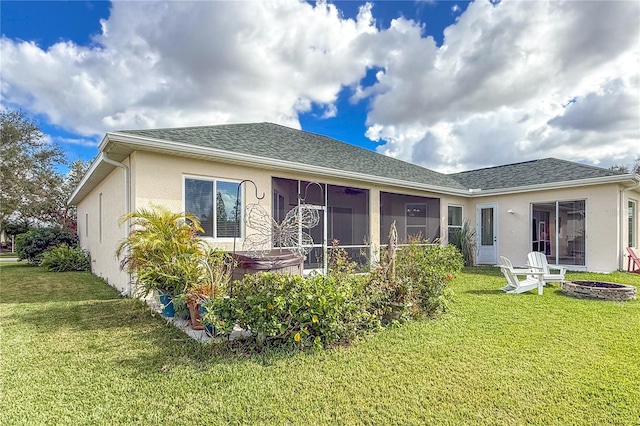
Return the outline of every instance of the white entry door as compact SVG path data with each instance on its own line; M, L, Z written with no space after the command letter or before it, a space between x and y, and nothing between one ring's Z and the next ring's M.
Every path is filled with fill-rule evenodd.
M490 204L478 204L476 207L476 229L478 253L477 264L497 264L498 248L497 206L494 202Z

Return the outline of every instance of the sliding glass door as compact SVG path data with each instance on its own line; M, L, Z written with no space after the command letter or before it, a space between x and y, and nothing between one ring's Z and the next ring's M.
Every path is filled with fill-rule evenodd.
M585 243L586 231L585 208L585 200L577 200L575 201L561 201L532 204L531 250L541 252L545 254L549 263L559 265L577 265L584 266L586 249Z

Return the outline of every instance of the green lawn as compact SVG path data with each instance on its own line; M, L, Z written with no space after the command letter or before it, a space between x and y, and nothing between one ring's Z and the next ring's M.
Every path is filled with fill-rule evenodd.
M640 424L640 301L620 303L566 298L554 284L543 294L507 295L496 290L504 284L499 271L491 268L467 270L452 282L457 297L451 311L440 319L406 324L370 336L353 345L314 353L272 353L265 355L221 355L220 345L204 345L193 341L152 313L139 301L117 298L117 292L87 273L49 273L20 263L0 264L0 425L74 424L438 424L586 424ZM597 278L640 286L640 274L615 273ZM594 278L588 274L573 274L573 278Z

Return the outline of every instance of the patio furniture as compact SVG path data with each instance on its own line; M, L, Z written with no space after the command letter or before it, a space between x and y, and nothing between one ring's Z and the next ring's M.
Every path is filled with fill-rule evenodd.
M629 272L640 273L640 259L635 251L635 249L631 247L627 247L628 257L628 265L627 269Z
M543 271L532 269L518 269L514 268L510 260L503 256L501 256L501 269L508 283L502 290L509 294L517 294L526 292L538 288L538 295L543 295L543 284L542 277L545 273ZM518 275L527 277L523 280L519 280Z
M541 252L534 252L536 251L528 253L528 266L537 270L544 272L542 279L545 285L550 282L558 282L563 283L565 280L566 267L550 267L547 261L545 254ZM551 273L550 269L558 270L558 273Z

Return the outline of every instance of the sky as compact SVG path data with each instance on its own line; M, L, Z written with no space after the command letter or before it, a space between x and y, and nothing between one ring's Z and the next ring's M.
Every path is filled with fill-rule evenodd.
M640 1L373 1L304 2L296 1L177 1L169 2L5 1L0 2L0 96L2 108L21 109L40 124L47 137L61 145L69 160L92 159L105 132L118 130L268 121L320 134L445 173L551 157L600 166L631 165L640 154Z

